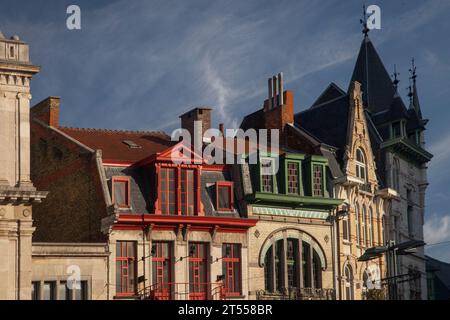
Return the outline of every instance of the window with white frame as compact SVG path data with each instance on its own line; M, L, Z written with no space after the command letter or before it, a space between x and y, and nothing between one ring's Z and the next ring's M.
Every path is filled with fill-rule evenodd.
M366 162L364 154L362 150L363 149L357 149L356 154L356 173L357 177L364 181L367 181L367 175L366 170L367 170L366 166Z

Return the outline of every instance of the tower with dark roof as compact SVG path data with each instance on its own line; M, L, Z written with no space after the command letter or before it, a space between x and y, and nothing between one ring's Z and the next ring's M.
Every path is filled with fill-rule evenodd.
M337 147L338 160L342 163L345 156L347 124L344 120L348 115L348 98L352 85L355 81L361 84L362 98L364 109L377 169L377 176L380 189L395 191L396 195L378 212L378 219L385 218L385 240L400 243L410 240L423 240L423 228L425 208L425 193L427 185L427 164L433 156L425 149L425 131L428 120L423 117L418 95L416 67L413 62L410 71L409 107L406 106L398 91L399 75L395 69L392 80L368 34L369 30L365 26L364 35L350 81L348 93L340 93L335 84L330 85L310 108L295 116L296 123L321 141ZM407 274L411 270L419 270L422 275L419 285L413 281L406 281L399 285L399 297L405 299L426 299L425 261L422 247L416 253L399 257L398 274Z

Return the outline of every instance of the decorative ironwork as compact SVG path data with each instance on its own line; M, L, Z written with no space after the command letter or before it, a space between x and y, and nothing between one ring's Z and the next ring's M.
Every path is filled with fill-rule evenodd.
M314 288L296 288L293 287L289 288L282 288L282 290L277 292L271 292L264 290L257 291L256 296L257 300L335 300L335 293L334 289Z
M226 296L223 283L198 283L194 288L193 283L168 283L164 284L154 284L139 291L138 296L143 300L218 300L224 300Z

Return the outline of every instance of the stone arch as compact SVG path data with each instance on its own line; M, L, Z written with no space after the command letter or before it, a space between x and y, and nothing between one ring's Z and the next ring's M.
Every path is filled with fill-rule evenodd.
M284 238L284 234L286 231L286 237L291 238L295 238L299 240L307 242L317 253L321 262L322 270L327 270L327 261L325 253L322 247L318 241L311 235L303 230L299 228L293 227L287 227L278 229L269 234L261 247L259 255L259 266L264 268L264 260L268 249L272 246L275 241L280 240Z

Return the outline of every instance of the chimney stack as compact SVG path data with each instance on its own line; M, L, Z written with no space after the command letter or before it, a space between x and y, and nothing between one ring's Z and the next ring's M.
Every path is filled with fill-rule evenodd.
M268 79L268 103L267 107L269 111L270 110L280 106L284 104L284 95L283 97L284 89L284 85L283 74L281 71L279 74Z
M60 97L50 96L45 99L34 106L30 110L30 114L32 119L34 118L42 121L46 124L53 127L59 127L59 117L60 101Z
M264 103L264 109L265 129L275 129L284 130L284 126L288 123L294 123L294 116L293 109L294 111L293 92L288 90L284 92L284 74L281 72L274 76L268 79L268 99Z
M205 131L211 128L211 108L203 107L197 107L187 112L180 116L181 122L181 128L188 130L190 132L192 141L194 141L195 137L200 136L202 142ZM201 132L199 127L195 127L194 125L196 121L200 121L202 125L201 128ZM196 129L199 132L195 132Z

